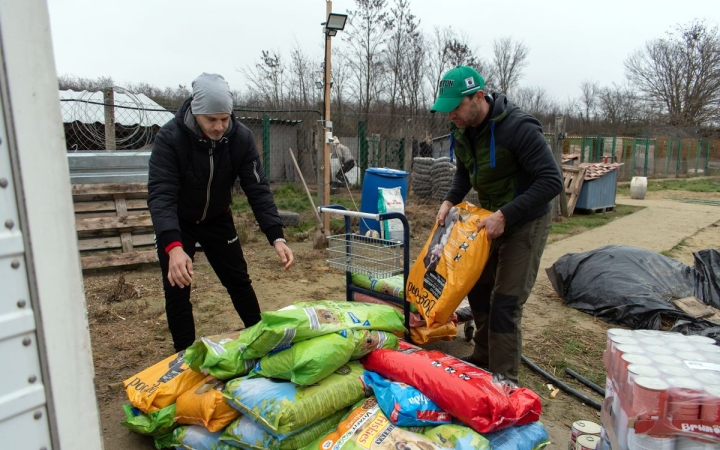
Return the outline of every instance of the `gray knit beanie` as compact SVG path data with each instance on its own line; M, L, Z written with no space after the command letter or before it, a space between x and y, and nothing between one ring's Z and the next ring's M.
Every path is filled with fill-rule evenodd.
M232 113L233 103L233 98L228 84L222 76L217 74L203 73L192 82L193 96L191 103L192 114L211 114Z

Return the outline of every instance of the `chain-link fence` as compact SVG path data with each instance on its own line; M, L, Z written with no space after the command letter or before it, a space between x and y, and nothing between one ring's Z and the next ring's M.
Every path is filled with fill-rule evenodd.
M628 181L635 176L643 176L655 178L680 177L692 177L716 174L720 173L720 140L660 136L656 137L587 136L567 137L563 142L563 154L575 154L577 162L616 162L624 164L619 169L618 180Z
M437 205L449 187L454 173L454 167L445 115L419 113L415 115L379 115L336 112L332 116L333 135L350 150L357 165L345 174L352 188L360 189L367 168L381 167L407 171L408 201ZM116 88L95 92L61 91L61 106L68 151L149 151L159 128L173 118L179 105L166 109L145 96ZM628 180L634 176L663 177L701 176L720 173L720 140L666 137L576 136L560 140L564 154L578 153L578 162L623 162L618 174L618 180ZM236 107L235 114L252 131L263 162L263 170L272 184L299 183L300 179L288 150L292 149L304 178L312 191L324 190L323 168L325 141L322 113L318 110L264 111L249 107ZM330 180L334 179L341 166L331 149ZM552 146L553 135L549 134L545 137Z

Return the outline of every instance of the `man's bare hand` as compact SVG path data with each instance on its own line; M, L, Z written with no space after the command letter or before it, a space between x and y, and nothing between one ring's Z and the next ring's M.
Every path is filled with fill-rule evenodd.
M290 248L286 244L282 242L275 242L274 247L276 252L280 257L282 261L283 265L283 271L288 270L292 265L294 261L294 257L292 252Z
M439 209L436 219L440 226L444 226L445 224L445 218L447 215L449 211L453 206L452 202L447 201L443 201Z
M499 210L484 219L479 221L477 226L478 232L484 228L486 229L486 234L489 239L493 239L498 237L502 235L504 231L506 220L502 212Z
M172 286L179 286L181 289L192 284L193 266L191 258L184 252L183 248L178 246L171 249L168 254L170 259L169 261L168 280Z

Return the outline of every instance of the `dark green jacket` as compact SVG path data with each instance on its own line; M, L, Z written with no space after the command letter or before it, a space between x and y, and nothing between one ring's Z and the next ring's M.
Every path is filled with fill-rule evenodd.
M458 128L451 123L451 130L457 167L453 182L444 199L454 204L461 202L472 186L477 191L480 205L490 211L501 210L506 219L506 225L515 228L550 211L550 201L562 191L562 179L559 168L543 135L541 125L537 119L519 109L502 94L495 93L485 98L490 104L490 117L476 130L474 147L471 142L469 130Z

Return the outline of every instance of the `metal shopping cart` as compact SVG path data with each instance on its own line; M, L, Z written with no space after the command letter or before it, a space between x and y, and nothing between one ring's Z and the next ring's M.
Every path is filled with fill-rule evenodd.
M396 212L384 213L370 213L351 211L339 205L318 207L319 213L342 215L345 221L345 234L328 236L328 263L331 267L344 271L346 278L346 301L354 301L354 293L359 293L399 305L403 311L406 329L410 331L410 303L401 297L380 292L360 286L353 282L353 274L367 275L375 280L381 280L402 274L402 288L406 287L410 268L409 231L409 224L404 214ZM386 220L399 219L403 226L403 240L398 241L352 233L351 218L376 220L380 223ZM468 309L463 313L457 310L458 316L463 315L461 322L465 322L465 339L470 340L474 332L472 317ZM412 341L408 331L405 339Z

